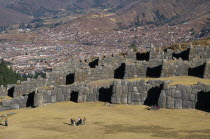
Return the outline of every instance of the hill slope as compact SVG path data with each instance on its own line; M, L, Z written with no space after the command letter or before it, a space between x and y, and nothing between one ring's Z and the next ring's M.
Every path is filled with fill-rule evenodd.
M22 22L26 23L30 22L33 18L32 17L18 12L11 9L6 8L2 7L0 7L0 26L6 25L17 24L24 23Z

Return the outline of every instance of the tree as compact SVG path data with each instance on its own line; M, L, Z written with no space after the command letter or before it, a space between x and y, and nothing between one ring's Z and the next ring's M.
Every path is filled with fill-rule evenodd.
M8 68L8 67L4 60L2 59L0 62L0 85L2 85L6 86L8 84L14 84L18 81L16 80L22 80L20 81L26 80L26 79L22 77L14 71L13 72L12 68Z
M27 28L26 27L24 23L20 23L22 24L19 24L19 28L23 29Z
M133 49L133 52L138 52L138 49L135 42L133 42L130 46L131 49Z

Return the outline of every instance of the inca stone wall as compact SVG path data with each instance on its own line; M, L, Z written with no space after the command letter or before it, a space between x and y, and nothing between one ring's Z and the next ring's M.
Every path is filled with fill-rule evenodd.
M25 81L15 85L14 90L13 97L16 97L21 96L25 94L28 94L35 91L37 87L41 86L45 86L49 85L48 82L48 80L46 79L40 78L38 79L30 79L27 81Z
M188 61L184 61L180 59L178 60L169 60L171 61L164 60L163 62L161 74L161 77L166 77L181 76L188 76L188 70L190 67L190 63Z
M129 104L144 105L142 104L151 105L157 105L159 96L163 86L166 82L159 80L153 80L146 82L144 81L146 80L128 81L123 80L121 81L115 82L114 86L113 87L113 94L111 98L111 102L115 104Z
M198 85L184 86L185 85L168 86L161 91L160 97L158 103L159 106L164 108L175 109L195 109L193 108L204 110L210 110L210 85L206 85L201 83L196 84Z
M152 80L148 81L140 80L124 80L141 77L151 77L156 78L160 77L183 76L194 76L202 78L210 78L210 48L193 47L182 51L178 50L166 49L164 50L153 48L149 52L137 53L131 52L115 55L95 57L83 60L73 59L68 62L56 66L52 71L47 73L47 78L45 79L40 78L36 80L32 79L28 79L28 81L22 82L15 85L10 85L6 88L0 88L0 96L8 95L13 98L9 100L3 100L0 104L0 111L5 110L22 108L27 107L36 107L52 103L65 101L84 102L92 102L103 101L118 104L155 105L159 105L164 108L188 108L209 109L209 86L201 84L189 86L178 85L176 86L170 86L167 84L171 81ZM98 80L102 80L99 85ZM108 81L110 82L104 84L102 83ZM97 83L92 84L95 80Z
M0 96L7 96L7 89L5 87L1 86L0 89Z

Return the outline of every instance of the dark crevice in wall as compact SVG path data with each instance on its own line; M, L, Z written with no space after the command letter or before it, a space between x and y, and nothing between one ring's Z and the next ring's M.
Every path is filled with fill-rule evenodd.
M115 68L114 74L114 78L117 79L123 79L125 74L125 63L122 63L116 70Z
M161 86L157 86L150 89L148 91L147 97L144 102L144 105L153 106L155 105L158 106L158 102L160 95L161 92L163 88L163 84L159 85Z
M210 92L208 92L200 91L202 92L198 92L197 95L197 101L195 107L196 109L205 111L210 112Z
M95 60L89 63L90 68L96 68L97 65L98 67L99 59L95 59Z
M14 87L13 87L9 89L8 92L8 96L12 97L13 99L14 91Z
M136 60L140 60L141 61L146 60L144 61L149 61L150 53L151 52L148 52L144 53L136 53Z
M189 48L179 53L174 53L172 54L172 58L176 58L177 59L181 58L183 60L189 60L189 53L190 49Z
M205 69L205 64L192 68L189 68L188 71L188 76L193 76L203 78Z
M99 101L106 102L112 103L111 102L111 98L113 94L113 86L110 86L110 88L105 88L103 87L99 89Z
M78 101L79 92L75 91L72 91L70 97L70 101L75 102L77 103Z
M146 77L152 77L159 78L161 76L162 66L163 65L160 65L152 68L148 67L146 73Z
M34 100L35 92L32 92L28 94L28 98L26 103L26 107L34 107Z
M70 73L70 75L69 73L66 77L66 85L73 84L75 79L75 74Z

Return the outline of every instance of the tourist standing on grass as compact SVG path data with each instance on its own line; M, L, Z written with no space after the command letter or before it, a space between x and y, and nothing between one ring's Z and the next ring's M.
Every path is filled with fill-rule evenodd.
M77 125L80 125L81 119L79 116L77 123Z
M71 117L70 123L71 121L71 125L73 125L73 121L74 121Z
M73 122L73 126L76 126L76 120L74 118Z
M7 117L5 121L5 126L8 126L8 122Z
M86 118L84 116L83 121L84 126L86 123Z

